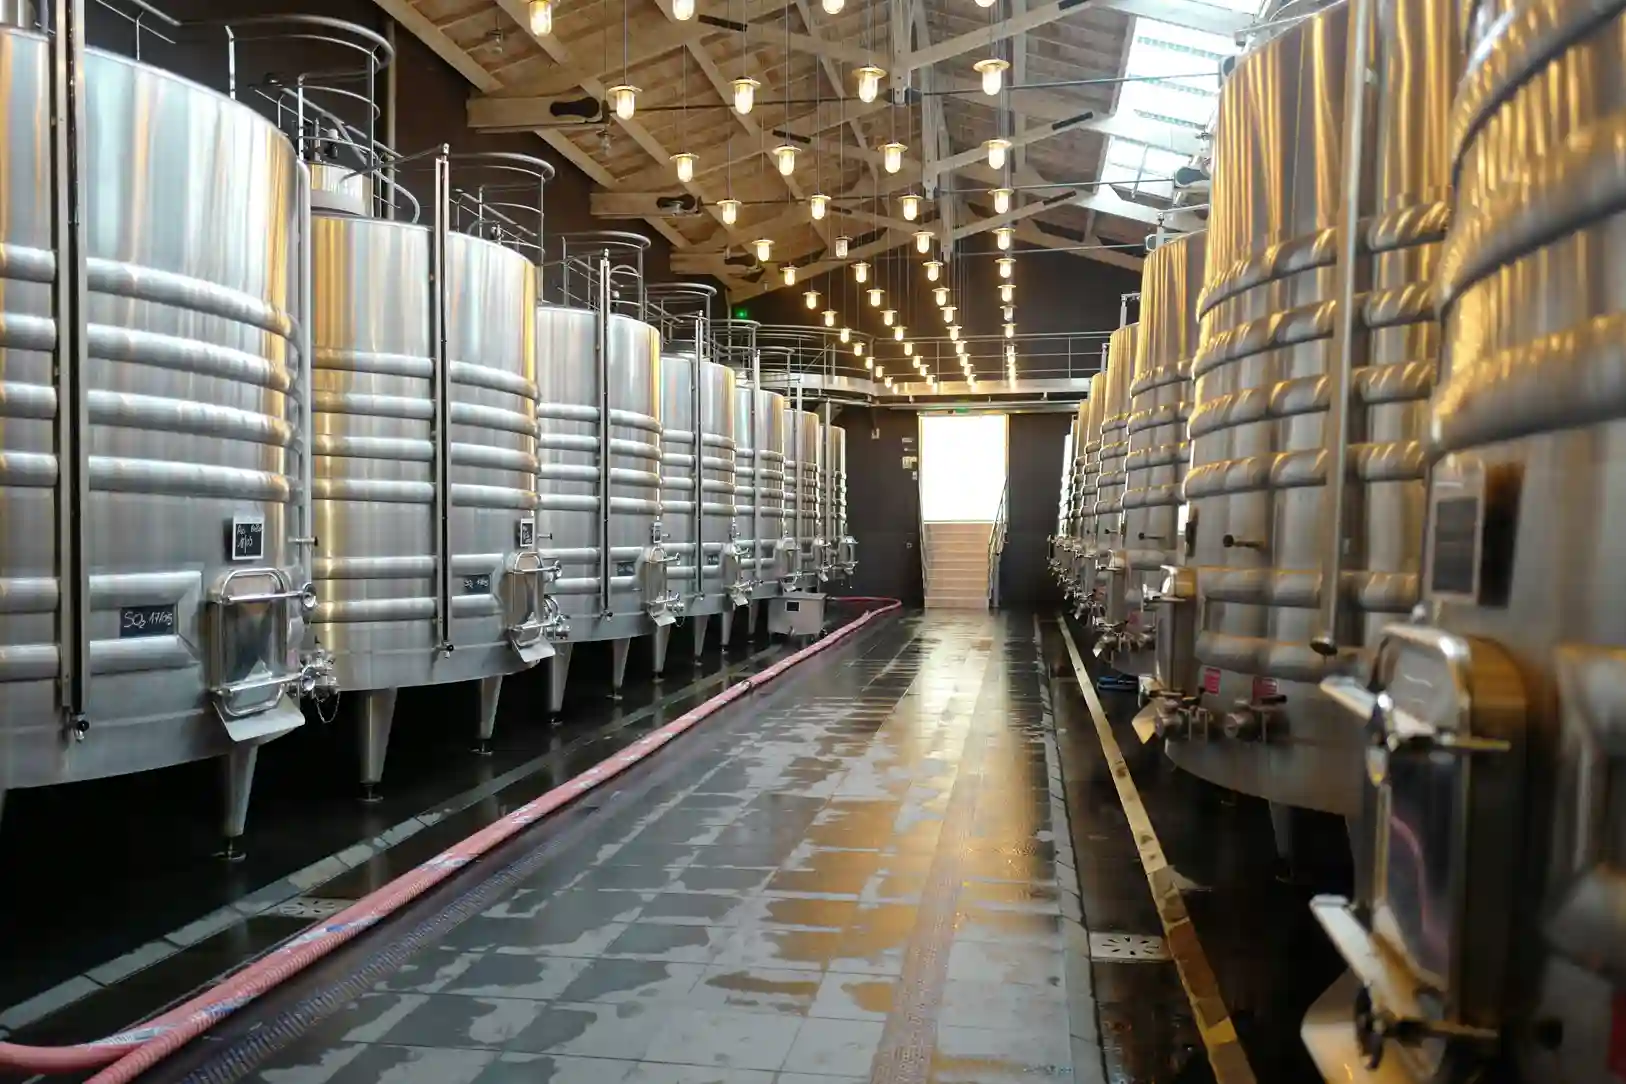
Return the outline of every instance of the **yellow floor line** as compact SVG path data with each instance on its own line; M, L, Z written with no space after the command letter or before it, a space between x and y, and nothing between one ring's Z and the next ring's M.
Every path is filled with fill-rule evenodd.
M1077 682L1092 715L1098 737L1133 835L1165 935L1165 941L1191 1005L1217 1084L1253 1084L1256 1079L1231 1021L1214 974L1201 945L1159 841L1111 728L1064 616L1058 618Z

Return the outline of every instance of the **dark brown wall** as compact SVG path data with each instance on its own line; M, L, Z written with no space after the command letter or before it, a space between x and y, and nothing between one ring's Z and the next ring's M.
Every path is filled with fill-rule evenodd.
M1008 532L1000 569L1001 603L1008 607L1037 607L1060 602L1060 595L1048 571L1048 538L1055 531L1060 490L1063 449L1072 417L1068 412L1043 414L1015 414L1010 417L1008 437Z
M588 198L595 185L538 137L525 133L480 133L466 127L466 102L474 88L402 26L396 31L399 90L396 149L407 154L446 142L456 152L505 151L529 154L551 162L558 174L546 191L547 233L611 228L641 233L652 239L646 271L652 281L670 280L668 242L642 222L593 220ZM369 0L165 0L164 9L183 19L222 19L266 13L313 12L352 21L382 33L391 21ZM192 32L174 46L143 34L142 59L223 91L227 88L224 39ZM336 52L294 40L241 46L238 79L243 84L261 81L268 73L291 75L313 67L332 66ZM90 44L129 55L133 52L132 24L92 3L88 7ZM401 179L421 200L427 175ZM241 100L254 104L246 93Z
M859 541L857 572L845 594L896 597L911 607L923 604L920 559L918 480L912 471L902 467L902 456L918 454L917 414L907 411L846 406L838 415L835 423L845 429L848 478L848 512L850 533Z

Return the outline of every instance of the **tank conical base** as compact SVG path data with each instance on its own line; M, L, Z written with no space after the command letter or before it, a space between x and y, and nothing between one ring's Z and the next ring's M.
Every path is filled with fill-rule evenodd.
M479 681L479 697L477 738L475 752L479 755L490 755L498 706L503 683L503 675L483 677Z
M652 664L654 678L658 681L663 677L666 658L673 624L657 625L651 638Z
M720 636L721 646L725 652L731 642L733 629L734 608L726 608L720 615Z
M555 644L555 653L549 660L547 705L549 714L556 716L561 712L574 645L571 641Z
M710 615L697 615L692 619L693 635L693 657L698 662L703 654Z
M752 639L756 637L758 629L759 603L753 600L747 604L746 609L747 636Z
M226 842L220 856L227 861L240 861L243 855L238 843L245 830L248 811L260 745L255 742L235 745L222 759L224 791L223 837Z
M612 685L611 698L620 700L631 642L630 638L619 638L611 641L612 657Z
M360 754L360 770L364 801L372 802L378 800L376 789L381 780L387 754L398 690L393 689L371 690L361 694L362 704L358 721Z

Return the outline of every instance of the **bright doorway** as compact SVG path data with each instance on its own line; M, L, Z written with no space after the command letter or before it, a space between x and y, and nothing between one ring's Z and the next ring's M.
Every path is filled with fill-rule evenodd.
M1006 483L1008 419L1004 413L927 415L921 417L920 496L922 519L926 522L991 522L996 519Z

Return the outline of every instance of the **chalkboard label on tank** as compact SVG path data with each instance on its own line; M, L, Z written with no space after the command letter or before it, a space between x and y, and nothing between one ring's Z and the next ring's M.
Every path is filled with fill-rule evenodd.
M720 554L710 554L705 556L705 564L709 567L716 567L720 565Z
M485 574L472 576L465 576L461 578L463 594L478 594L491 593L491 575Z
M517 545L520 550L534 548L536 541L536 522L534 518L526 517L519 520L517 534Z
M630 576L635 573L636 565L636 561L619 561L615 563L615 575L620 576Z
M232 561L262 561L265 556L265 519L260 516L237 516L231 521L230 538L230 556Z
M1434 593L1473 596L1477 591L1476 570L1480 517L1480 501L1476 495L1437 500L1435 507L1435 530L1433 560L1431 570L1431 588Z
M125 607L120 609L118 635L119 639L172 635L176 630L176 608L174 604Z

